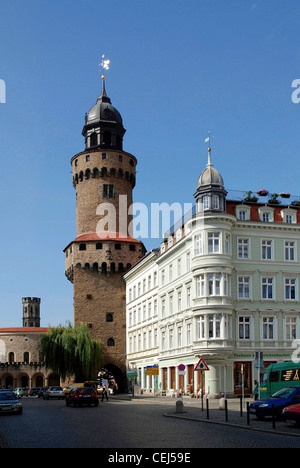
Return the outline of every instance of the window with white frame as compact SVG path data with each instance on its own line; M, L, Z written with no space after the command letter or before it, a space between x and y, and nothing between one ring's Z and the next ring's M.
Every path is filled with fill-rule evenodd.
M274 317L263 317L263 339L266 340L273 340L274 338Z
M161 336L161 342L162 350L164 351L166 348L166 336L165 331L162 331Z
M158 345L158 330L156 327L154 330L154 347L157 347Z
M162 299L161 302L161 312L162 318L165 318L166 309L165 304L165 299Z
M188 308L191 307L191 289L192 288L188 287L186 293L187 291L187 306Z
M238 298L241 299L249 299L250 297L250 277L248 276L238 276Z
M178 311L180 312L182 309L182 292L180 291L178 291L177 299L178 301Z
M190 253L189 251L186 256L186 266L187 272L189 272L191 268L191 264Z
M219 296L221 293L221 274L213 273L209 274L208 275L208 295L211 296Z
M180 347L182 346L182 326L178 326L177 331L177 346Z
M173 295L170 295L169 298L169 311L170 315L172 315L174 311L173 308Z
M195 249L195 255L202 255L203 253L203 237L202 232L194 237Z
M225 239L224 243L225 241L224 250L225 254L230 255L231 251L231 245L230 236L229 234L225 234Z
M177 264L177 277L180 277L181 275L181 259L178 259Z
M274 299L274 278L272 277L263 277L262 280L262 299L269 300Z
M242 340L250 340L250 325L251 321L250 317L242 316L238 318L240 319L239 320L238 324L239 328L239 339Z
M261 251L262 259L265 260L272 260L272 255L273 241L271 240L267 240L263 239L261 242Z
M215 209L219 209L220 207L220 199L218 195L213 195L212 200L212 208Z
M169 266L169 282L172 282L173 278L173 266L171 263Z
M192 342L192 328L191 323L187 323L187 329L186 327L187 333L187 345L190 345Z
M205 317L203 316L199 316L197 322L197 333L198 339L205 339Z
M285 278L285 300L296 300L296 278Z
M148 336L148 345L151 350L152 347L152 331L153 330L149 329Z
M203 210L208 210L209 208L209 196L203 196Z
M285 319L286 325L286 340L295 340L297 337L297 322L295 317L286 317L286 321Z
M169 349L173 349L174 347L174 332L173 328L170 328L169 331Z
M248 238L239 238L238 241L238 258L241 259L249 259L249 242L250 242Z
M220 233L216 233L212 232L214 233L208 233L208 253L219 253L220 251Z
M204 297L205 295L205 278L203 274L198 276L197 275L196 282L196 291L197 297Z
M209 338L220 338L221 334L221 314L210 314L209 317Z
M284 244L284 250L285 260L288 261L294 261L296 260L295 245L295 241L285 241Z

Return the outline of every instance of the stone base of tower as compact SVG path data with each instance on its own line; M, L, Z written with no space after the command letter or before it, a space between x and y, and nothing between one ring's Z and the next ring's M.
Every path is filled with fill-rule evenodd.
M125 283L121 275L117 273L113 273L109 275L101 273L88 267L83 268L79 266L75 266L73 274L74 294L74 320L76 325L83 322L88 324L91 337L99 339L102 343L104 356L104 368L115 369L115 373L119 373L119 377L115 375L118 385L120 391L124 390L126 385L126 292ZM124 381L119 381L122 374Z

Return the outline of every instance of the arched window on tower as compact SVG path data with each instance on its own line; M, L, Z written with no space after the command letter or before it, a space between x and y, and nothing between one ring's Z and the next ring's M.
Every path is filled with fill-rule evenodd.
M28 364L29 362L29 352L24 352L23 361L24 363Z
M105 146L111 146L111 133L109 132L104 132L103 137L103 142Z
M113 322L113 314L109 313L106 315L106 322Z
M113 338L109 338L107 344L107 346L111 347L115 346L115 342Z

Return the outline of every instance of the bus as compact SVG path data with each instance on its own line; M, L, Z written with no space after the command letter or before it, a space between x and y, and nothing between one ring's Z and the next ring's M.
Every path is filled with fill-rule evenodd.
M286 387L300 386L300 363L288 362L278 363L270 365L265 371L262 384L260 386L260 399L268 398L275 393L280 390ZM257 400L259 397L258 385L256 387L253 394L254 399Z

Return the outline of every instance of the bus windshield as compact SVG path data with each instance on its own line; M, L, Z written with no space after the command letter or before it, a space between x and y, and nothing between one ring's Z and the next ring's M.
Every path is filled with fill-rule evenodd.
M288 398L295 390L295 388L285 388L281 390L272 395L271 398Z

